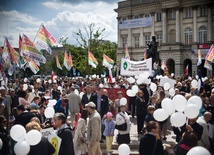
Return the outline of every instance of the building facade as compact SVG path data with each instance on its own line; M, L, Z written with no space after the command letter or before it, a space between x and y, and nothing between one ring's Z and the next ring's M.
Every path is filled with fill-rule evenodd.
M117 62L118 68L120 68L120 61L122 57L124 57L125 46L127 45L131 60L135 60L138 61L143 59L143 51L148 47L147 45L154 35L159 43L158 49L159 53L159 64L165 60L169 73L173 73L177 77L184 73L187 64L189 68L189 75L193 76L197 74L198 70L201 70L203 76L213 76L213 71L204 68L205 57L208 50L214 41L214 0L127 0L125 1L118 2L118 8L114 10L118 15L117 17L118 21L118 39ZM151 26L143 27L145 26L140 27L120 28L119 23L128 20L142 19L140 18L152 18ZM202 64L197 67L198 55L198 50L200 50L202 57Z

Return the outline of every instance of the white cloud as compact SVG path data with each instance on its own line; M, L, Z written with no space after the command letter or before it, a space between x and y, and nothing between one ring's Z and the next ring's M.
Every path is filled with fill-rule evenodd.
M46 12L50 14L50 12L52 16L49 20L46 15L41 13L40 18L38 16L40 12L38 12L37 16L39 19L34 18L33 14L29 15L16 11L4 11L0 12L0 21L5 21L0 23L0 46L2 46L4 41L4 36L10 36L9 42L10 41L14 47L18 47L18 35L24 33L33 41L41 23L43 23L48 30L56 39L58 41L61 36L68 36L68 43L73 44L77 44L72 34L78 30L78 29L82 29L87 26L91 23L95 23L97 27L105 28L105 33L106 37L103 39L114 41L116 41L117 37L117 23L116 14L113 9L117 8L117 3L111 4L103 2L98 2L90 3L86 2L78 4L72 5L68 3L58 2L47 2L41 4L46 7ZM43 15L48 20L43 21Z

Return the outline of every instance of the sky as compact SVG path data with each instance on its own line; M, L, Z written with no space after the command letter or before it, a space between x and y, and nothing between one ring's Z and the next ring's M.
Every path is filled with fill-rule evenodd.
M117 14L114 9L118 8L118 2L123 0L0 0L0 46L3 46L5 35L13 47L18 47L18 39L19 35L26 34L33 42L40 26L42 22L46 28L55 38L58 42L60 39L60 37L68 37L67 43L74 45L78 45L74 37L74 33L80 29L83 31L85 27L92 23L95 23L97 30L98 28L102 29L105 28L104 35L104 40L109 40L113 42L117 42Z

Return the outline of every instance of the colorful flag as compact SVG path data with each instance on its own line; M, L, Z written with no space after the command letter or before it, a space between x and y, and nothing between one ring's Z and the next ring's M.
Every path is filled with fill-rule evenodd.
M88 51L88 64L92 66L94 68L96 68L97 64L98 66L98 61L96 59L90 51Z
M39 68L34 60L30 60L32 61L28 62L29 67L34 74L38 74L37 73L39 70Z
M113 60L107 56L108 55L103 54L103 66L107 67L108 69L109 67L112 68L114 64L114 60Z
M204 68L206 68L210 70L212 70L212 63L210 61L206 60L205 59Z
M187 77L189 72L188 67L188 63L185 69L185 74Z
M69 64L69 58L67 52L65 50L64 57L64 62L63 63L66 69L69 71L71 70L71 68Z
M43 49L44 49L50 54L52 54L52 50L51 47L53 47L54 43L55 45L57 41L56 40L50 32L45 28L43 24L42 23L37 34L34 42L40 50Z
M210 61L210 62L214 63L214 48L213 43L209 50L206 56L206 60Z
M111 83L113 82L112 78L113 80L112 71L110 67L108 67L109 73L109 75L108 82Z
M52 71L51 78L52 81L56 80L54 79L55 75L54 71Z
M68 58L68 62L70 67L73 67L73 62L71 53L69 52Z
M2 56L6 63L12 62L12 64L17 64L18 66L19 62L19 53L13 48L12 47L9 42L7 38L8 37L5 37L5 41L3 51Z
M35 45L27 36L23 34L23 38L22 36L23 41L21 51L21 56L29 58L32 60L38 61L45 64L46 63L46 59L43 55L41 51L39 51Z
M56 61L57 67L58 68L61 70L62 70L62 68L59 61L57 54L55 57Z
M147 58L147 54L146 56L147 51L148 50L144 49L144 60L148 59Z
M20 57L20 66L19 64L20 68L23 68L26 63L28 62L27 58L25 58L21 56Z
M198 59L197 66L201 65L202 61L201 57L201 53L199 49L198 51Z
M3 58L2 57L1 55L0 58L0 72L3 78L3 80L5 84L6 88L7 86L7 80L4 70L5 62Z
M20 34L19 35L19 54L21 52L22 44L22 38Z
M126 59L130 60L130 56L128 51L128 47L126 43L125 54L125 59Z

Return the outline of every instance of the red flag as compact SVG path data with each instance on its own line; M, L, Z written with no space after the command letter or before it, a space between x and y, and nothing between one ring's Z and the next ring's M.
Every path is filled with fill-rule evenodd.
M188 76L188 71L189 73L188 68L188 64L185 69L185 75Z
M55 74L52 70L51 80L54 81L54 78Z

